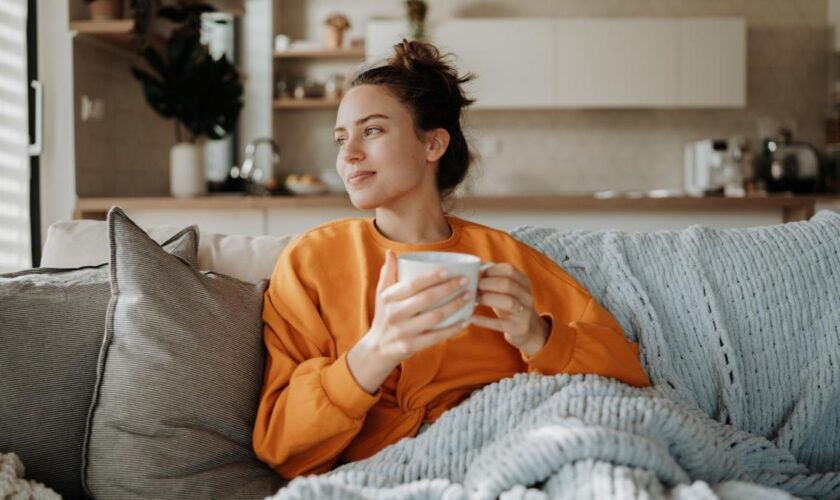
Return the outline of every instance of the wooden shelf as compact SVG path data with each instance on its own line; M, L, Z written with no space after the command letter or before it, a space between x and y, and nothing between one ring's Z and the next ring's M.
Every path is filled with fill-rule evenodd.
M132 41L132 32L134 28L134 19L119 19L117 20L82 20L70 22L70 30L77 32L78 35L91 37L119 45L126 46L130 46Z
M273 105L274 109L281 110L308 109L320 109L337 108L340 101L339 99L317 98L303 98L301 99L287 98L274 99Z
M355 48L351 48L335 50L320 49L314 50L290 50L278 52L274 52L274 58L279 59L321 59L364 58L366 52L362 46Z

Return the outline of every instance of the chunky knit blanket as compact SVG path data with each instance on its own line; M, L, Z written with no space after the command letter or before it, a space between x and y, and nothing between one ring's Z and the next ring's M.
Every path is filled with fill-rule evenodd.
M615 315L629 338L640 343L642 362L654 385L640 390L597 376L559 376L519 375L482 388L415 438L401 440L366 460L345 465L325 475L295 479L273 498L444 498L448 499L633 498L840 498L840 338L840 215L823 211L807 222L738 230L714 230L697 226L681 231L634 234L617 232L565 233L546 228L520 227L512 234L557 261Z
M29 500L58 500L62 497L52 490L41 484L34 481L24 479L25 467L17 455L13 453L0 453L0 499Z

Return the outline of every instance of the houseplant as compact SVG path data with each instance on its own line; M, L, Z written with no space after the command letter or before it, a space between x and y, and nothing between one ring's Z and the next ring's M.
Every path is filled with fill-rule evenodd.
M148 44L143 51L143 57L149 69L133 67L132 74L141 82L147 103L161 116L174 121L176 143L172 148L170 156L171 193L176 196L189 196L203 194L206 190L202 157L203 138L220 139L234 131L242 105L242 82L236 69L224 56L214 60L208 50L200 41L199 25L177 12L177 10L160 10L158 15L170 20L180 20L179 25L173 30L161 48ZM201 16L194 9L194 15Z
M346 16L337 13L329 15L325 20L324 23L327 28L325 44L328 49L335 50L340 49L343 44L343 39L345 31L351 27L350 23Z
M93 20L109 20L122 18L122 10L123 5L122 0L84 0L88 5L90 17Z

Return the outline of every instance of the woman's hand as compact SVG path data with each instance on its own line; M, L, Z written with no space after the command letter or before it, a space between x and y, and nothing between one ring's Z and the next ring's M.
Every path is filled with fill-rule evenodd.
M550 333L550 324L539 316L534 307L530 280L510 263L502 263L493 266L480 276L478 284L477 304L490 306L498 318L494 318L474 314L471 319L471 323L481 327L503 332L505 340L528 356L533 356L543 347Z
M370 329L348 353L347 360L349 369L360 386L370 393L376 392L392 370L404 360L421 351L462 331L469 325L469 321L460 322L448 327L435 330L430 329L464 307L472 298L470 294L463 293L434 309L426 311L431 306L448 296L459 291L466 292L466 282L462 283L460 276L443 276L436 272L427 274L405 282L398 282L396 256L388 249L384 265L381 270L376 290L376 300L374 318Z

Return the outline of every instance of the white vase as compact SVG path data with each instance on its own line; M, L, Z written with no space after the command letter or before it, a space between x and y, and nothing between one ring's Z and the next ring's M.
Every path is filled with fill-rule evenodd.
M182 142L174 145L170 152L170 190L173 197L187 197L198 196L206 194L206 181L203 160L203 150L201 146L196 144Z

